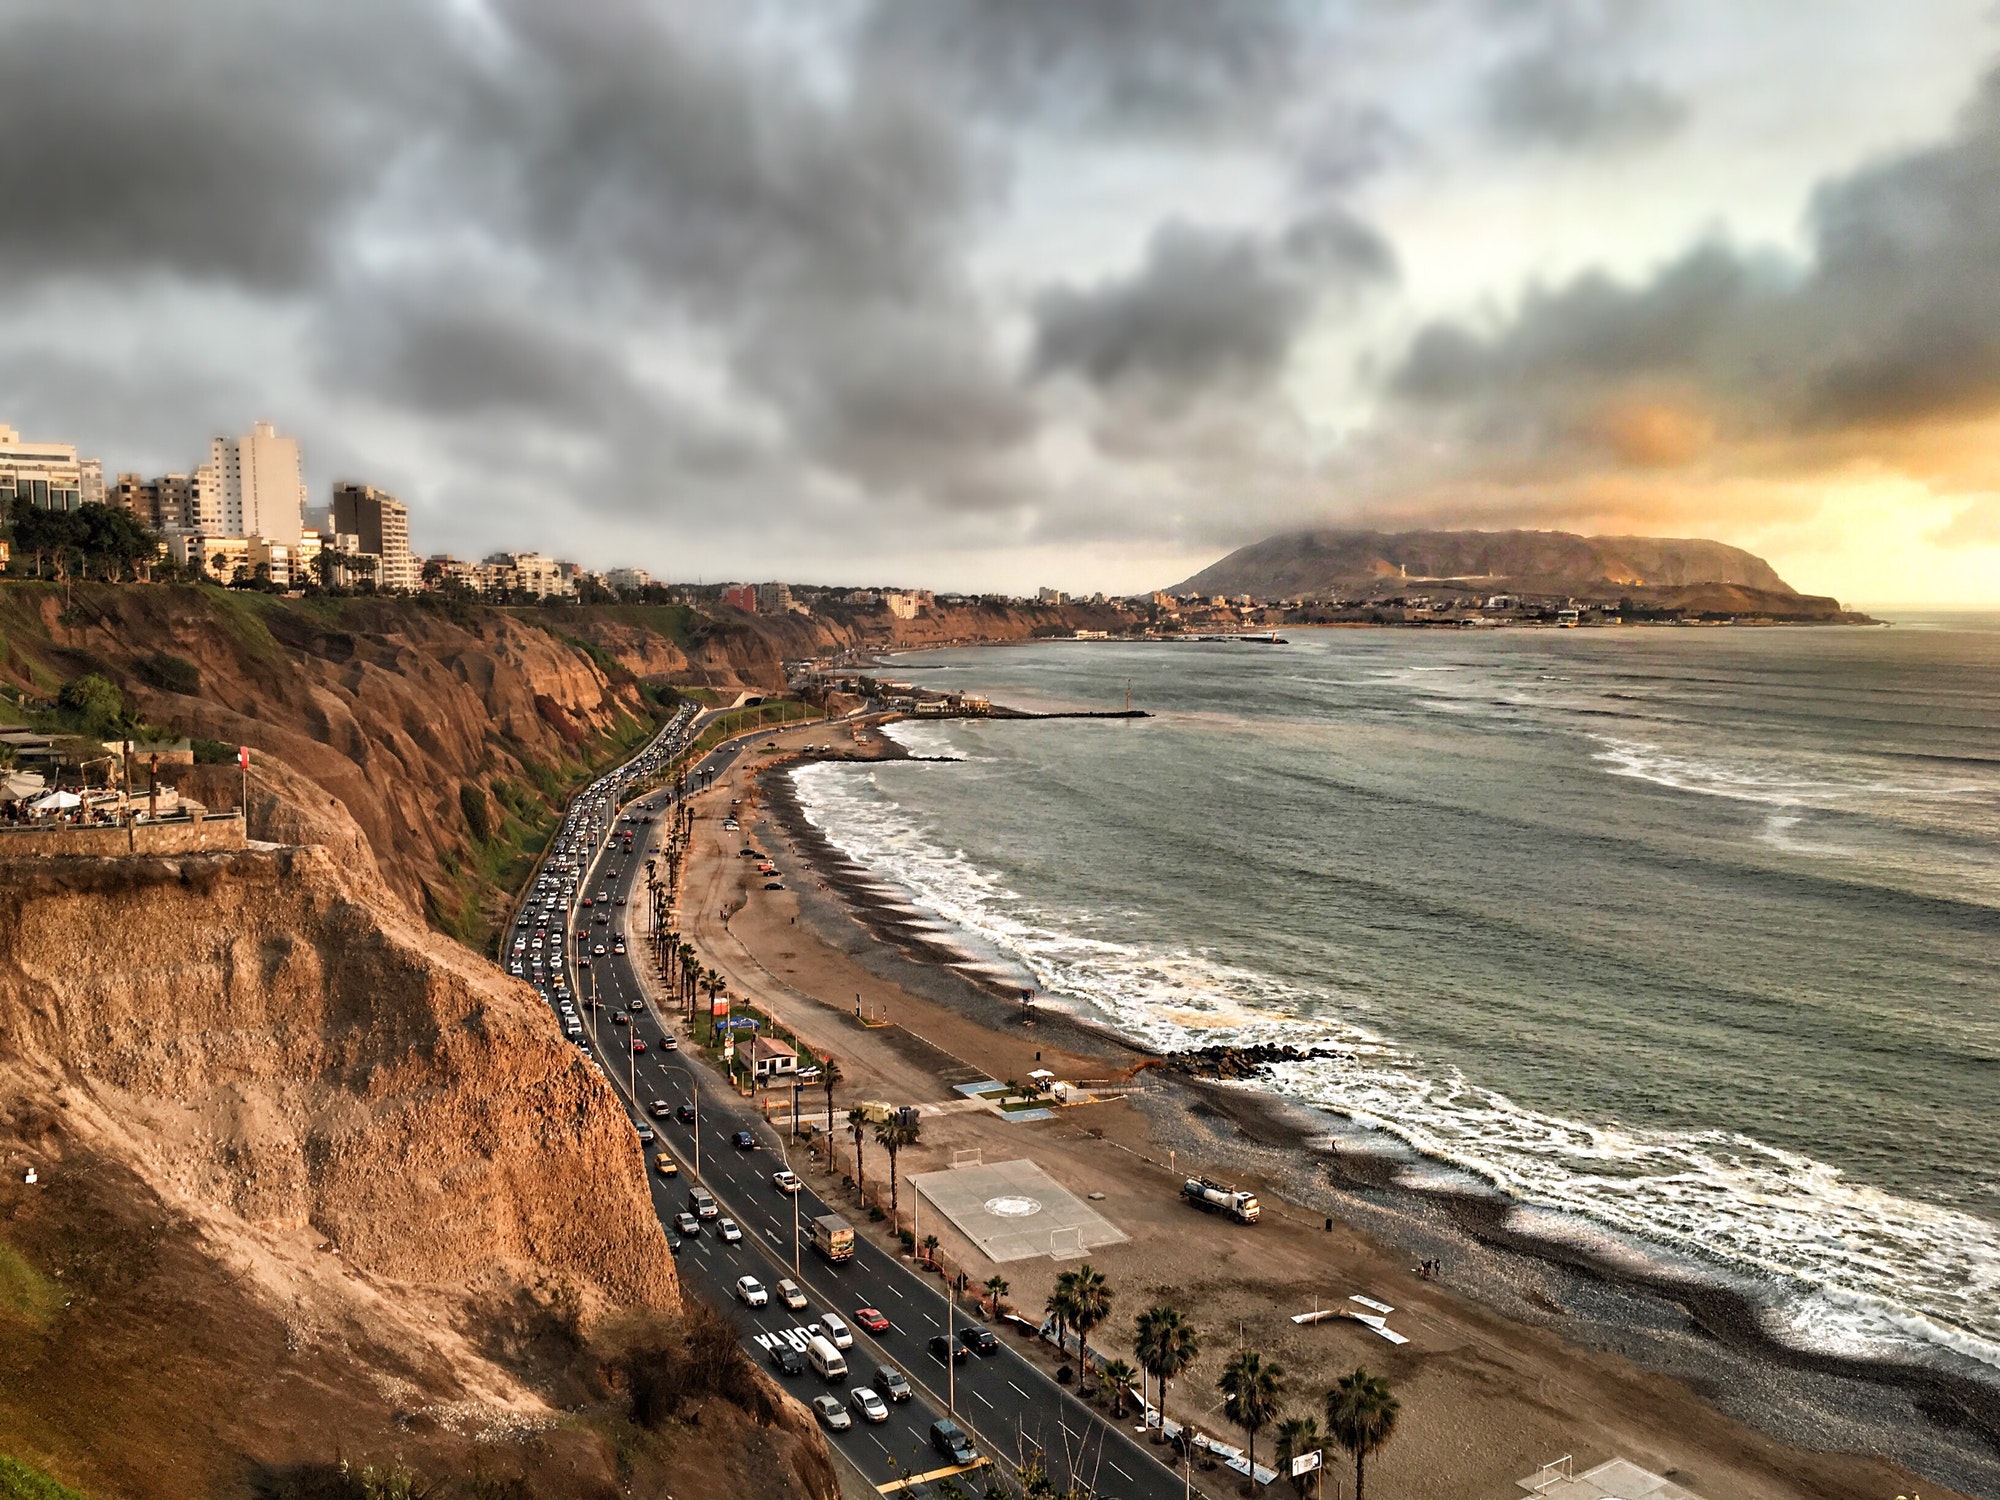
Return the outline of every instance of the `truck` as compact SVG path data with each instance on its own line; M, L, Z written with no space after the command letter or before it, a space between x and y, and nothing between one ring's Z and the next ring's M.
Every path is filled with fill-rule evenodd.
M1240 1191L1205 1178L1189 1178L1183 1183L1182 1196L1190 1203L1207 1211L1225 1214L1240 1223L1256 1223L1262 1211L1255 1194Z
M812 1244L827 1260L838 1263L851 1259L854 1253L855 1241L853 1228L839 1215L829 1214L813 1218L810 1222L810 1236Z

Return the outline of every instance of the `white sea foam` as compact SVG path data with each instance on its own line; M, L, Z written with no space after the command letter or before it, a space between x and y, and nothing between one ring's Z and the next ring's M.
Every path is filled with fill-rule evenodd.
M937 846L916 816L881 793L872 770L823 763L794 771L804 813L843 853L899 885L918 906L1030 973L1044 991L1160 1050L1273 1041L1321 1049L1327 1056L1272 1067L1269 1085L1400 1137L1427 1157L1471 1172L1547 1218L1536 1222L1549 1232L1614 1236L1620 1257L1663 1253L1766 1295L1773 1334L1810 1347L1873 1356L1919 1357L1948 1351L2000 1370L2000 1229L1982 1218L1854 1183L1829 1164L1731 1132L1650 1130L1565 1118L1527 1108L1450 1068L1441 1068L1349 1018L1366 1005L1332 988L1314 993L1195 951L1152 948L1093 934L1089 914L1042 911L960 853ZM1797 790L1731 772L1747 800L1778 802ZM905 744L951 745L933 726L897 726ZM1730 784L1710 769L1708 783Z

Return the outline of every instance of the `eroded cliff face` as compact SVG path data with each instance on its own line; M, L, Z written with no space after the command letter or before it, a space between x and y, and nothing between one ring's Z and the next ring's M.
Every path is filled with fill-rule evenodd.
M291 601L188 586L9 586L0 620L8 645L3 672L31 691L90 670L110 676L147 720L183 734L253 747L258 765L273 756L293 772L283 798L316 818L358 830L387 884L408 903L469 939L483 928L468 906L486 905L483 926L490 927L500 899L461 805L461 786L504 790L539 814L554 816L561 790L622 741L639 737L646 708L636 683L611 680L587 652L505 611L470 609L453 613L400 600ZM200 676L192 691L175 691L153 663L164 655L193 664ZM206 793L236 802L233 785L210 777ZM490 805L497 824L509 811L498 799ZM288 825L272 824L269 835L284 838Z
M457 1294L566 1278L596 1303L672 1310L679 1303L670 1257L648 1199L638 1145L603 1077L563 1041L531 990L422 927L317 847L161 858L0 860L0 1078L16 1097L63 1096L80 1142L125 1163L161 1195L243 1253L252 1275L285 1277L255 1253L263 1242L335 1253L352 1272Z

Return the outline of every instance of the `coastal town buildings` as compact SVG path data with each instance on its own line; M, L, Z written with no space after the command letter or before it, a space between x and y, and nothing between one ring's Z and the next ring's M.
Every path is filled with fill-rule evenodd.
M755 614L758 609L758 591L754 585L727 585L722 590L722 603Z
M409 546L407 507L393 496L373 486L349 482L335 483L328 519L330 532L359 537L361 554L377 559L375 578L378 589L412 591L419 585L418 568Z
M230 535L262 538L288 546L295 545L303 528L306 494L299 445L295 439L278 434L271 422L258 421L249 433L239 438L218 437L211 441L210 464L220 492L222 528Z
M646 570L632 567L622 567L609 570L605 575L605 583L610 589L621 594L639 593L652 584L652 578Z
M63 511L75 510L87 503L102 503L105 495L100 461L79 456L74 444L24 441L15 429L0 424L0 505L10 507L17 498L25 498L39 508Z

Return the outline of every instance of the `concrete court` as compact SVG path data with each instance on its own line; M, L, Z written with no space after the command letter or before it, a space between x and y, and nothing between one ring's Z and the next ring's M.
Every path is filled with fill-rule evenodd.
M1049 1176L1030 1159L962 1167L914 1176L912 1182L927 1208L941 1213L992 1261L1005 1262L1045 1255L1055 1258L1081 1255L1103 1246L1126 1242L1129 1237Z

